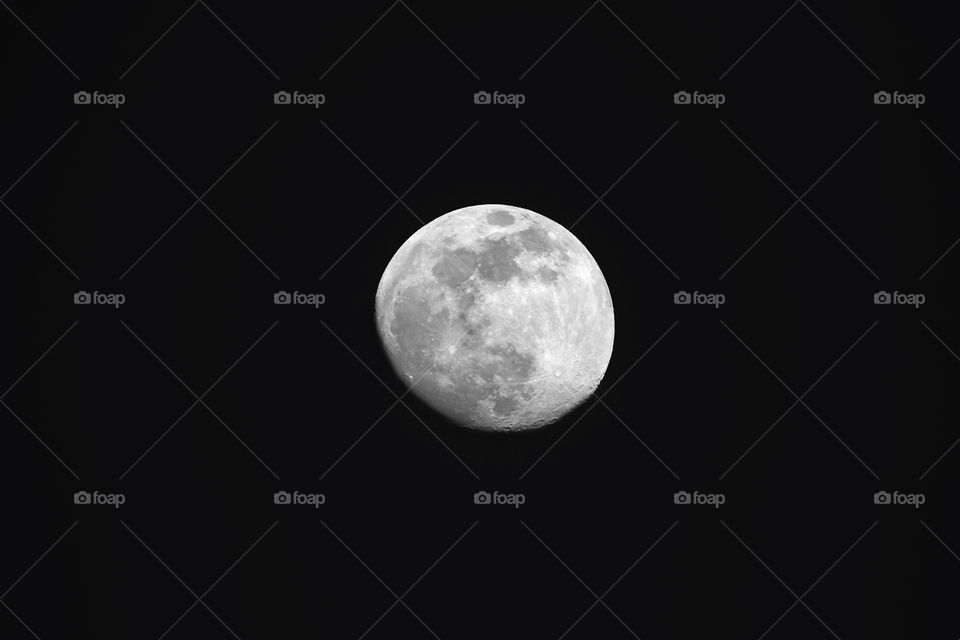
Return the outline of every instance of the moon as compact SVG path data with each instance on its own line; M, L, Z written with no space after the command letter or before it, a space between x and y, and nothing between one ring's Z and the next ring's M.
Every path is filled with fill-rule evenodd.
M461 208L436 218L415 232L397 251L382 274L376 296L376 325L383 345L395 371L419 398L459 425L479 430L513 432L538 428L556 421L591 395L603 377L612 353L614 338L614 313L610 292L600 268L585 246L565 227L533 211L509 205L491 204Z

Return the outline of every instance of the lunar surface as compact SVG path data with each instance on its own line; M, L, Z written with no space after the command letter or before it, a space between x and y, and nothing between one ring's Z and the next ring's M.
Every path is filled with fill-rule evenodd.
M614 313L609 289L596 261L572 233L546 217L532 211L506 205L481 205L458 209L433 220L411 236L395 254L382 275L376 297L376 321L381 340L397 374L424 401L460 425L489 431L516 431L540 427L558 419L588 397L601 381L612 353L614 337Z

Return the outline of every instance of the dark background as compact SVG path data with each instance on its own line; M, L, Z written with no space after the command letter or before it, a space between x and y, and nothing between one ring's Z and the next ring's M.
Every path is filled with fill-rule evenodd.
M0 270L4 281L0 479L4 498L0 625L1 638L490 638L690 638L705 631L724 638L955 638L960 632L960 530L955 515L960 369L956 295L960 204L956 81L960 27L939 4L765 3L420 3L77 3L67 6L3 0L0 15L3 70L0 130ZM599 395L557 424L534 433L502 437L454 428L404 391L379 348L372 316L377 280L396 248L423 223L462 205L503 202L532 209L572 228L606 273L616 309L617 343ZM724 293L721 309L672 304L676 290ZM124 493L121 509L72 504L76 490ZM472 504L477 490L524 493L520 509ZM124 293L122 308L73 305L77 290ZM873 305L877 290L924 293L922 308ZM325 494L321 509L272 504L277 490ZM280 290L325 293L322 308L273 305ZM322 108L272 104L277 90L324 93ZM124 93L122 108L72 104L78 90ZM877 90L924 93L923 107L873 105ZM722 508L673 504L678 490L724 493ZM721 109L672 103L680 90L724 93ZM525 94L522 108L472 104L478 90ZM872 504L878 490L925 494L922 508Z

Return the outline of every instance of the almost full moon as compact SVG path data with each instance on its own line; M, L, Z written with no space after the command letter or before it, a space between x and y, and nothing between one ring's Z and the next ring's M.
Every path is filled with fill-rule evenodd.
M400 247L382 274L376 297L376 320L380 337L395 371L421 399L460 425L488 431L516 431L536 428L555 421L583 401L597 388L611 357L614 338L614 312L608 285L594 258L571 232L541 214L509 205L476 205L452 211L423 226Z

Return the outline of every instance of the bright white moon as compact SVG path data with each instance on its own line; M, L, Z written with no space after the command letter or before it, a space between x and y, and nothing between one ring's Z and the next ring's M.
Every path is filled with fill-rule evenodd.
M578 239L562 226L533 211L507 205L477 205L452 211L423 226L402 245L383 272L376 296L376 321L381 340L396 371L421 399L461 425L484 430L513 431L535 428L553 422L583 401L597 388L611 357L614 338L614 313L608 286L596 261Z

